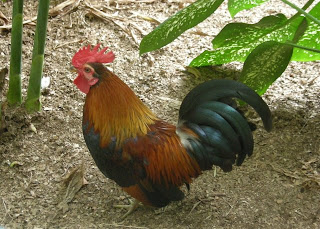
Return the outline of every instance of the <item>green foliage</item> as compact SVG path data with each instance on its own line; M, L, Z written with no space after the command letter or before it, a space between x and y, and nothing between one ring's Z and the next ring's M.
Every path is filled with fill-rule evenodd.
M229 63L233 61L238 61L242 62L246 60L247 56L260 44L266 41L273 41L284 42L292 39L299 25L303 19L303 17L298 17L293 20L288 20L282 13L274 16L269 16L262 18L259 22L255 24L235 23L231 23L224 27L217 36L213 39L212 43L215 50L213 51L205 51L193 60L190 64L190 66L196 67Z
M49 0L42 0L39 4L38 12L37 23L34 41L34 46L33 50L31 70L29 83L27 95L26 104L25 103L26 108L29 112L38 111L41 109L40 95L42 74L43 72L44 53L46 37L47 25L49 6Z
M268 41L259 45L250 53L245 62L239 80L244 83L248 86L256 90L258 94L262 95L268 88L285 70L291 59L293 51L293 46L281 43L274 41ZM293 42L297 42L307 29L307 21L304 19L300 24L293 38Z
M317 18L310 14L306 12L302 9L301 9L292 3L286 0L280 0L282 1L298 11L298 12L302 14L307 18L313 21L319 25L320 25L320 20L317 19ZM308 2L312 2L314 1L310 1Z
M23 17L22 13L23 9L23 0L13 0L12 26L11 49L10 69L9 82L9 88L7 96L9 105L17 105L22 103L21 84L21 72L22 50L22 39Z
M234 61L244 62L244 68L239 79L262 95L267 89L283 72L291 60L302 61L309 61L320 60L320 2L315 5L309 13L305 11L313 4L314 0L309 0L302 9L298 7L286 0L280 0L298 11L299 12L290 18L286 18L283 14L271 15L262 18L259 22L254 24L238 23L231 23L226 25L212 41L213 51L208 50L203 52L190 63L190 68L224 64ZM209 2L199 0L171 17L160 25L143 39L140 45L140 54L160 48L172 41L183 32L201 21L193 15L200 15L202 7ZM232 17L242 10L249 9L268 1L266 0L229 0L228 5L229 11ZM213 7L212 9L205 11L205 17L200 18L203 20L217 9ZM219 1L218 7L223 1ZM161 42L163 38L166 42ZM174 31L178 28L178 32Z
M313 49L320 50L320 27L316 22L312 21L312 19L307 18L308 26L307 30L304 33L300 39L297 44L303 47L307 47ZM318 53L299 48L295 48L293 53L292 60L299 61L311 61L320 60L320 53ZM320 19L320 3L319 3L308 13L311 15L315 17Z
M199 0L185 8L174 15L161 24L154 30L146 36L143 39L140 44L140 54L152 51L160 48L168 44L174 40L185 31L195 26L204 20L212 14L221 4L224 0Z
M229 0L228 3L228 9L232 17L233 17L239 12L243 10L247 10L259 5L269 0Z
M259 45L250 53L245 62L239 80L244 83L251 88L255 89L258 94L263 94L268 88L283 72L287 66L290 61L293 50L292 46L273 41L268 41Z

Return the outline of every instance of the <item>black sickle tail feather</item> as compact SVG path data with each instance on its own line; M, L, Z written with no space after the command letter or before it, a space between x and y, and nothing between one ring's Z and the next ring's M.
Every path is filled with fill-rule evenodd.
M252 106L260 116L267 131L270 131L272 127L271 113L268 106L258 94L242 83L230 80L211 80L196 87L186 96L181 105L179 113L179 125L184 125L193 131L199 137L200 141L191 137L187 140L190 144L191 148L189 152L199 163L201 169L206 170L211 168L212 164L219 166L225 171L231 171L234 163L241 165L247 155L252 155L254 143L253 140L252 131L256 127L248 122L241 112L236 109L232 98L236 97L242 100Z
M265 130L270 131L272 127L271 113L267 105L257 93L247 86L239 82L230 80L210 80L212 81L205 82L199 85L189 92L182 102L179 113L179 120L186 120L184 117L192 110L199 105L205 102L210 101L219 101L223 102L229 98L235 97L246 102L255 109L260 116L264 124Z

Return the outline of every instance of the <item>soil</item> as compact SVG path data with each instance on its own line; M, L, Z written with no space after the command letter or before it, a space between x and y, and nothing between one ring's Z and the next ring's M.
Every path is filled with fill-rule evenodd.
M116 74L120 76L158 116L172 123L176 122L179 105L188 91L201 82L208 80L208 76L197 77L185 73L185 66L204 50L211 49L211 41L224 25L232 20L227 11L227 4L223 4L216 13L196 27L184 33L176 40L162 49L139 57L138 44L143 36L158 25L155 21L143 19L141 15L162 21L188 4L184 1L97 1L90 1L93 6L111 16L107 21L89 13L90 9L82 2L70 12L61 12L49 19L44 69L44 77L50 77L50 84L42 93L42 111L31 114L26 113L23 108L10 108L5 105L5 97L8 87L8 76L2 92L4 127L0 136L0 227L11 228L282 228L320 228L320 191L319 187L320 157L320 91L319 62L302 63L292 62L280 78L274 83L263 97L272 110L274 127L271 133L264 131L260 120L250 110L246 113L259 127L254 133L255 145L254 155L230 173L224 173L220 170L206 172L192 183L190 192L183 201L171 204L164 209L141 207L122 221L124 210L115 208L113 204L127 204L130 198L113 182L104 177L93 162L82 137L81 124L84 95L73 84L75 74L69 70L72 56L82 46L99 42L104 46L109 46L117 56L110 66ZM256 22L266 15L282 12L289 16L295 12L279 1L272 1L253 10L239 13L234 21ZM59 205L66 175L83 163L86 184L81 183L73 194L63 208ZM34 25L26 24L23 31L23 94L26 94L33 45ZM11 30L2 30L0 37L0 68L9 67ZM242 65L237 63L215 68L216 75L223 74L233 78L237 76ZM25 1L24 12L25 20L36 16L38 1ZM0 11L11 21L12 0L0 4ZM64 1L51 1L51 8ZM293 1L301 7L303 1Z

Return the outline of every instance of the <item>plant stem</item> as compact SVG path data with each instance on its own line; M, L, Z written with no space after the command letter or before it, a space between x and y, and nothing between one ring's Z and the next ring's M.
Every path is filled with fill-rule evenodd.
M286 0L280 0L291 7L295 9L300 13L304 15L311 20L320 25L320 20L319 20L302 9L290 2ZM310 6L312 4L308 4L310 2L312 3L313 1L309 1L307 4ZM303 8L305 8L304 6Z
M32 112L41 110L40 96L41 82L43 70L44 54L46 37L49 5L50 0L40 0L38 10L37 23L35 35L32 59L31 70L29 82L26 102L25 104L27 111Z
M23 8L23 0L14 0L13 3L12 24L11 39L11 50L10 67L9 84L9 88L7 96L9 105L17 105L22 103L21 84L21 79L22 47L22 42L23 14L22 16Z
M284 44L290 45L294 47L310 51L318 53L320 53L320 50L312 48L310 48L303 46L298 45L290 41L286 41Z
M310 0L301 8L304 10L308 9L310 6L314 1L315 0ZM294 20L302 14L299 12L297 12L297 13L292 16L292 17L288 19L288 22L290 22Z

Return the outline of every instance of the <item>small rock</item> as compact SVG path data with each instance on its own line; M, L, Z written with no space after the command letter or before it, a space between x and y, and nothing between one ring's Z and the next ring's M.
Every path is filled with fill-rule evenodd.
M276 203L281 204L283 203L283 200L282 199L278 199L277 198Z
M37 134L37 130L33 124L31 123L29 127L31 131L32 131Z
M49 87L50 83L50 77L42 77L41 82L41 89L43 90Z

